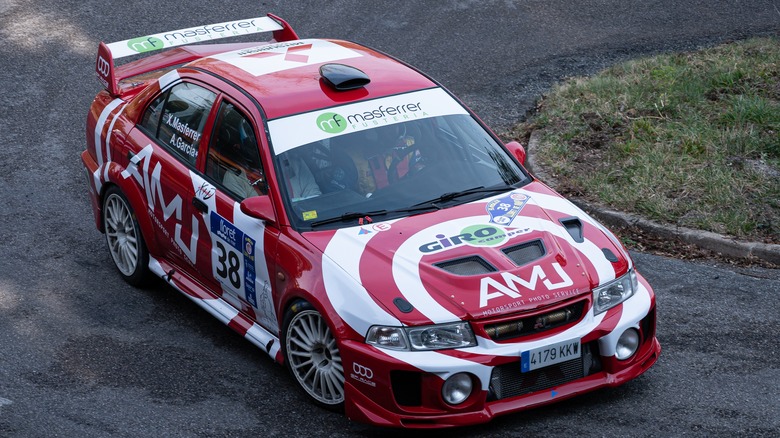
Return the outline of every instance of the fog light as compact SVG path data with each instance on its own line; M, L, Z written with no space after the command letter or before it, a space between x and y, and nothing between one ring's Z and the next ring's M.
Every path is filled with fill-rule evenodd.
M467 373L457 373L448 378L444 383L442 390L442 397L448 404L455 405L462 403L469 397L473 388L472 378Z
M637 330L633 328L629 328L621 334L618 340L616 348L616 357L620 360L626 360L633 356L637 351L639 344L639 334Z

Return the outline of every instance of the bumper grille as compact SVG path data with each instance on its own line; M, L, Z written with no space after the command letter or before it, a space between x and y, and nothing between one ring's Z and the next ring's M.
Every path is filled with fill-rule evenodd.
M540 333L566 325L580 320L586 307L586 300L581 300L561 308L531 315L505 320L484 325L484 329L489 338L495 341L500 341Z
M488 401L494 401L518 396L552 388L587 376L601 370L597 342L592 342L582 346L582 354L580 358L521 374L519 361L509 363L494 368L491 377L489 390Z

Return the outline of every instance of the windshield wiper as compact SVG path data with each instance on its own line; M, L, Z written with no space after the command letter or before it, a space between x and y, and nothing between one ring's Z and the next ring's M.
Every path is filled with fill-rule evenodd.
M413 207L428 205L438 208L441 208L436 205L438 203L448 202L454 199L465 196L478 193L486 193L508 191L513 189L515 187L509 185L497 186L485 188L484 186L480 186L456 192L451 192L445 193L435 198L415 204Z
M326 224L364 218L366 217L370 218L373 216L380 216L385 215L389 212L386 210L375 210L377 211L363 212L347 212L339 216L334 217L313 222L308 226L315 227Z

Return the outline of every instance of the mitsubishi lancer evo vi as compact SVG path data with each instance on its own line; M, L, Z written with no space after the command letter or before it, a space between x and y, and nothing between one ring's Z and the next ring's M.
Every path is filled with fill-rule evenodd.
M86 122L87 144L82 155L96 227L105 235L110 256L123 279L137 286L157 276L289 369L293 379L316 404L345 413L351 420L385 426L424 428L466 425L635 379L655 363L661 351L656 337L655 294L614 234L524 170L525 150L517 141L504 144L468 108L436 81L393 57L349 41L299 38L285 20L271 16L200 26L99 45L95 71L103 87L92 103ZM270 42L215 44L209 40L270 31ZM119 66L114 59L141 54Z

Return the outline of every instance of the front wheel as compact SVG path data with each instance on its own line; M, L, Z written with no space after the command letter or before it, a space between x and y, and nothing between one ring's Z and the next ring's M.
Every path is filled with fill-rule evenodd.
M310 304L306 302L299 302L292 306L285 317L284 329L285 339L285 357L287 365L299 384L315 402L329 409L338 410L342 408L344 401L344 375L341 358L336 340L322 315Z
M135 286L143 286L151 275L148 268L149 256L137 220L126 198L117 187L111 187L106 194L103 207L103 220L108 248L115 265L126 282Z

